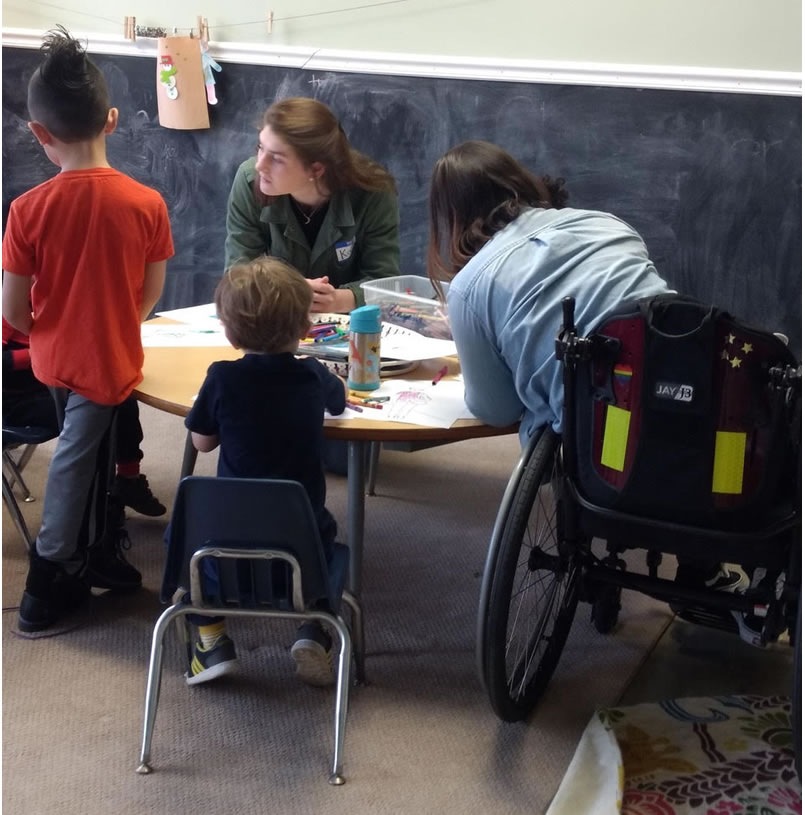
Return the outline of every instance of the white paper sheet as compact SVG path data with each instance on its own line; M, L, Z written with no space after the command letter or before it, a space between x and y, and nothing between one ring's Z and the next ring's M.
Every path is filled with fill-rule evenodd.
M217 328L201 328L194 324L176 324L172 325L158 324L142 324L141 329L142 347L229 347L230 344L219 324Z
M464 401L464 389L463 382L456 380L442 380L434 386L428 381L412 381L396 378L383 381L379 389L367 393L366 399L375 396L389 396L391 401L383 403L383 409L376 409L362 406L360 413L348 406L344 413L334 418L345 420L356 419L374 421L393 421L431 427L450 428L459 418L473 418Z
M211 327L220 327L214 303L200 305L167 311L157 312L157 316L163 317L174 320L181 323L196 325L207 328Z

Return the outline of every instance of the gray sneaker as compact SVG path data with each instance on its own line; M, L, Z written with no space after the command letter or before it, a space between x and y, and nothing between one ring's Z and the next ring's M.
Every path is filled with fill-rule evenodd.
M291 655L296 665L296 676L302 681L313 686L326 687L333 684L332 658L332 642L328 633L319 625L315 623L307 623L298 628L297 639L291 649Z

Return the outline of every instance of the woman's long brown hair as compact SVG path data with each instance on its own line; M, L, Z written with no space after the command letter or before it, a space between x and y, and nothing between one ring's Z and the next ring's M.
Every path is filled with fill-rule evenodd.
M351 147L346 135L334 114L325 104L311 98L295 97L276 102L265 111L262 125L271 127L272 131L290 146L303 164L309 165L317 161L324 166L323 185L331 193L355 187L371 191L396 191L395 179L384 167ZM259 179L255 179L255 195L264 206L272 200L259 191Z
M494 234L516 218L527 208L562 208L568 199L568 193L563 189L564 179L547 176L537 177L500 147L484 141L467 141L451 149L437 161L433 171L430 190L430 237L427 259L428 276L440 292L439 281L452 279Z

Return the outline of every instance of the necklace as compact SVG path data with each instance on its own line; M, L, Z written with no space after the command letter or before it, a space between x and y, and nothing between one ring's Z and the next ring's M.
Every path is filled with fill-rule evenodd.
M303 208L303 205L298 202L291 195L291 200L295 209L304 221L304 225L309 225L314 215L327 203L328 199L326 199L311 209L306 212Z

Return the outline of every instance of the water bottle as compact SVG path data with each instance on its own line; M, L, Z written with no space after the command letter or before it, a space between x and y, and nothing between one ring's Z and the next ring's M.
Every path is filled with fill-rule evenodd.
M350 389L368 391L380 387L380 347L381 315L379 305L367 305L354 309L350 314L349 353L347 384Z

